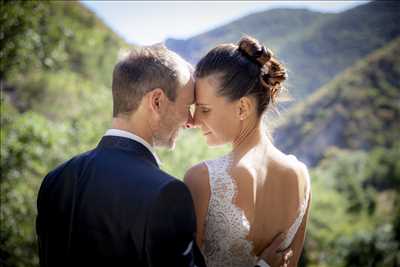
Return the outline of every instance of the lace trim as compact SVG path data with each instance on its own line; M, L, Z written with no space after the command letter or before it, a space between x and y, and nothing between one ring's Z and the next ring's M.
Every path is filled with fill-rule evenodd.
M309 197L310 195L311 185L310 178L308 173L307 171L306 178L306 193L305 198L303 202L300 207L299 213L293 224L292 224L287 233L286 239L285 239L280 247L281 250L288 248L291 244L303 220L303 218L307 209ZM294 156L293 157L297 160Z
M249 233L250 225L243 211L233 204L237 193L237 186L235 182L228 173L229 168L232 162L232 156L229 154L221 158L205 162L208 168L210 181L211 195L206 219L205 236L203 251L207 267L222 267L230 266L235 267L254 266L257 258L252 254L253 246L252 242L246 239Z

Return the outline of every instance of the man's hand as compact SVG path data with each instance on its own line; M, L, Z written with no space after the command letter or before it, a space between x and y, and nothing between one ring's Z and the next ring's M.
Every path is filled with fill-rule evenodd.
M261 253L260 258L261 259L268 263L271 267L287 267L289 263L289 261L293 254L293 252L290 247L283 251L280 251L279 248L281 244L285 239L286 235L283 233L281 233L274 237L274 238L269 246Z

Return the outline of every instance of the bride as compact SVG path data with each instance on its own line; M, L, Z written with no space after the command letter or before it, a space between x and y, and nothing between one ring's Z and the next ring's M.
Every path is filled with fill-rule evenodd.
M208 160L192 167L185 175L185 182L192 193L197 220L197 242L203 253L208 267L235 267L254 266L262 251L279 232L287 233L279 249L284 250L290 246L294 253L288 266L297 266L303 246L311 196L310 180L306 166L292 155L287 155L278 150L268 138L262 125L263 114L275 101L286 78L285 68L279 63L270 50L261 45L257 40L250 37L243 37L237 45L231 44L218 45L202 58L196 67L196 110L194 116L194 124L200 128L207 141L208 145L212 146L230 143L233 149L229 154L214 160Z

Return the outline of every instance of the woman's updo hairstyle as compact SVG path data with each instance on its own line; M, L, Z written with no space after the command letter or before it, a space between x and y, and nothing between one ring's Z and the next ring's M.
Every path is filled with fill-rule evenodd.
M216 47L200 60L196 67L195 76L197 79L215 75L219 84L217 95L228 97L232 101L237 100L245 96L254 96L257 102L257 112L260 117L268 106L270 102L275 103L278 96L283 87L282 83L286 80L287 76L286 71L283 65L277 61L272 52L261 44L254 38L246 36L240 39L238 45L230 44L221 44Z

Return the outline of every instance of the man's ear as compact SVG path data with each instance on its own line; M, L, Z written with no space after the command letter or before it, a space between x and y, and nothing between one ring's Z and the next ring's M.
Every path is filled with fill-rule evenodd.
M157 114L161 114L164 109L166 104L166 96L164 92L161 88L157 88L147 93L147 97L148 105L149 109Z
M240 120L244 120L248 118L250 115L252 111L253 105L253 103L249 97L243 97L239 99L237 107L237 113Z

